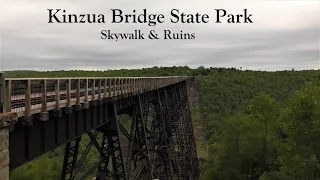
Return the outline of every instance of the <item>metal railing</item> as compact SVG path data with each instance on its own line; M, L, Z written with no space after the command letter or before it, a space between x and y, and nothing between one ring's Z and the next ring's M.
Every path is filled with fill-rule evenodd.
M127 95L149 91L163 87L183 81L190 78L186 76L156 77L99 77L91 78L87 77L73 78L4 78L2 73L0 73L1 82L1 93L0 98L2 106L2 113L8 113L12 112L17 113L18 118L24 116L28 117L35 113L46 112L50 110L57 109L64 107L70 107L73 105L79 105L87 102L120 96Z

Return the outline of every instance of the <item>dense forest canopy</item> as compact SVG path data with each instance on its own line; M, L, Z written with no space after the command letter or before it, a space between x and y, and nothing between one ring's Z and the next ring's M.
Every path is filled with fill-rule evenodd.
M48 72L26 71L5 71L6 77L116 77L157 76L196 76L200 82L199 107L193 107L192 111L199 157L206 160L202 170L202 179L209 180L259 180L320 179L319 169L320 149L319 131L320 127L320 70L286 71L278 71L274 72L241 70L234 68L206 68L202 66L195 69L185 66L181 67L158 67L130 70L86 71L56 71ZM63 146L31 162L11 171L11 179L58 179L62 162ZM89 164L97 158L95 152L91 152L89 159L85 163ZM85 136L84 141L88 141Z

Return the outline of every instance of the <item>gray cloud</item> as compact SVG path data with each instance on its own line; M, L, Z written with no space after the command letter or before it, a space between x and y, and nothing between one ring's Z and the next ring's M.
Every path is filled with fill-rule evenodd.
M112 3L98 0L94 2L80 1L67 2L59 1L55 2L32 0L27 2L17 1L8 5L9 8L3 11L9 14L5 19L0 16L1 42L0 48L2 69L31 69L40 70L63 69L101 69L136 68L158 66L187 65L193 67L203 65L207 66L242 67L246 69L261 69L266 70L289 69L293 68L298 69L320 68L319 45L319 8L315 7L315 2L309 1L301 4L279 1L267 3L263 1L244 5L232 3L216 3L203 0L201 3L178 1L173 4L168 1L155 2L145 1L120 1ZM125 12L130 12L133 8L138 9L147 8L149 12L158 13L163 13L168 16L169 9L177 8L187 12L201 12L210 14L210 18L214 19L213 7L225 8L231 11L240 11L243 7L254 12L255 24L208 24L186 25L166 23L152 27L142 24L47 24L48 18L47 8L62 8L71 13L103 13L110 17L110 8L120 8ZM115 32L130 32L136 29L140 29L147 34L152 28L159 32L165 29L170 29L173 33L182 31L196 34L196 40L121 40L117 42L99 39L101 29L110 29ZM295 11L293 7L300 7L299 11Z

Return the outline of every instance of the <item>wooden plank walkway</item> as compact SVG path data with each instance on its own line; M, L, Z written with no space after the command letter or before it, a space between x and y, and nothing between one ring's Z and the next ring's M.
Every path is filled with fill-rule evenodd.
M5 78L5 83L1 88L2 92L0 98L4 113L8 113L12 112L16 113L19 118L24 116L28 117L34 114L64 107L69 107L73 105L80 105L87 102L109 98L115 98L118 96L136 94L157 89L192 78L185 76L173 76L171 77L96 77L94 78L90 77L68 78Z

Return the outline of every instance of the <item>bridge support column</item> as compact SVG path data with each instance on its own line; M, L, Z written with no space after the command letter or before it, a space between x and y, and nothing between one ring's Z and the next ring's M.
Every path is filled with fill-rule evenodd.
M3 180L9 180L9 164L10 160L9 155L9 130L8 126L2 128L0 124L0 179Z

